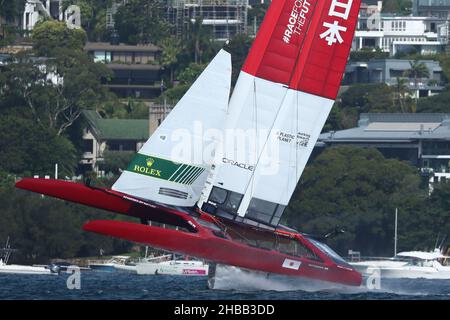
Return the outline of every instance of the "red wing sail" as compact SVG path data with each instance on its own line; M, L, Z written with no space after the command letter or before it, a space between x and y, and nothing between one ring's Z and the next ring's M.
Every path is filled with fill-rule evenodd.
M279 83L288 84L291 78L292 72L295 66L300 52L311 24L314 11L323 5L324 1L298 0L274 0L270 6L261 25L242 70L257 77Z
M361 0L324 0L326 10L322 10L320 15L317 15L318 22L314 29L309 33L300 56L290 83L290 88L328 98L334 100L337 95L342 79L351 47L355 29L358 20L358 16Z
M226 128L238 132L252 132L258 140L253 147L226 146L218 159L197 205L204 211L244 223L277 226L301 176L331 109L338 92L352 42L361 0L273 0L241 72L230 101ZM225 199L234 199L232 204L218 200ZM261 147L259 141L265 142Z

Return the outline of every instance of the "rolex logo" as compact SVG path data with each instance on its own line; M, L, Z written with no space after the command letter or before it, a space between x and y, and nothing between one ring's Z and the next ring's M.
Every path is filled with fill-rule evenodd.
M153 164L155 160L152 158L147 158L146 161L147 167L151 167Z

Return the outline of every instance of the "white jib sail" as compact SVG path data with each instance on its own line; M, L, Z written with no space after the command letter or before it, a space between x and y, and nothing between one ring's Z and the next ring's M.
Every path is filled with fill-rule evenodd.
M213 159L216 140L215 132L222 132L228 106L231 82L231 55L222 49L206 68L162 123L139 151L131 163L114 184L112 189L140 198L178 206L191 206L196 203L204 186L210 165Z
M276 116L280 109L284 97L288 89L284 85L258 78L241 71L230 101L229 110L224 130L224 139L221 144L222 149L217 152L214 164L198 204L200 208L209 198L214 187L228 190L234 193L243 195L252 176L264 143L267 139ZM237 207L233 203L230 208L234 214Z

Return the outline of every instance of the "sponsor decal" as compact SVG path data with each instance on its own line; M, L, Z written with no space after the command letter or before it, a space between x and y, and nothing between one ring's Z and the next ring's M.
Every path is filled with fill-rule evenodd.
M282 266L284 268L292 269L297 270L299 269L301 265L301 261L293 260L286 258L283 263Z
M347 27L340 25L338 20L334 19L332 23L325 21L322 26L326 28L324 32L320 34L320 38L326 40L328 45L330 46L336 43L336 42L343 43L343 39L340 32L347 32ZM347 20L349 16L353 1L354 0L333 0L328 13L328 17L335 17L340 18L343 20ZM331 19L328 20L331 21Z
M189 220L187 220L188 224L194 229L197 230L197 228L193 222Z
M295 135L293 134L280 131L276 134L278 140L282 142L291 143L292 140L295 139Z
M283 41L288 44L290 43L292 36L296 34L300 35L302 31L307 19L306 15L310 11L311 3L306 0L295 0L293 7L289 16L288 22L285 29L283 37Z
M314 268L324 270L328 270L328 267L321 266L312 264L308 264L308 266Z
M183 184L190 185L204 172L205 168L185 164L177 163L168 160L138 153L133 159L126 170L132 172L152 177Z
M153 164L155 160L152 158L147 158L146 162L147 166L147 167L151 167Z
M127 196L123 196L123 199L138 203L152 208L156 208L158 207L150 203L137 199Z
M291 143L291 142L295 141L295 135L293 134L280 131L276 132L276 137L279 141L287 143ZM296 144L297 142L297 147L307 147L310 139L310 135L305 133L299 132L297 134Z
M243 163L240 163L236 161L230 159L224 158L222 158L223 163L232 164L230 165L236 166L240 168L252 171L254 170L254 166Z
M297 135L297 147L307 147L310 137L310 135L305 133L298 132Z

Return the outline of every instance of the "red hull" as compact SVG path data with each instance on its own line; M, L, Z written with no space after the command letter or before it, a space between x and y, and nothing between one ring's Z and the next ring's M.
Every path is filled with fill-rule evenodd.
M181 231L127 222L101 220L89 222L83 226L85 230L149 245L154 247L197 257L224 264L255 270L292 276L297 276L354 286L359 286L361 282L361 275L353 269L347 266L336 262L307 239L300 234L281 231L275 231L277 236L286 240L294 239L314 254L317 259L311 259L283 253L278 251L259 248L237 241L226 234L204 225L206 221L214 222L215 218L206 215L184 212L141 201L120 193L105 189L95 189L79 184L59 180L37 179L23 179L15 185L20 188L83 204L94 207L128 215L183 227L187 231ZM253 234L267 235L268 231L252 229Z
M269 251L252 247L235 241L218 237L206 228L200 227L197 233L186 232L125 222L102 220L88 222L84 227L84 230L120 238L175 252L182 253L216 262L254 270L291 276L299 276L355 286L359 286L361 282L360 274L351 269L341 267L331 263L322 263L288 255L275 251ZM287 258L288 259L302 262L297 270L282 266Z

